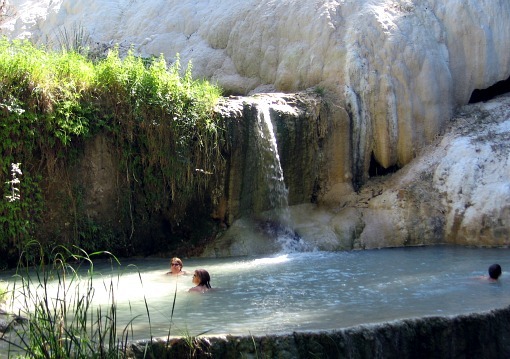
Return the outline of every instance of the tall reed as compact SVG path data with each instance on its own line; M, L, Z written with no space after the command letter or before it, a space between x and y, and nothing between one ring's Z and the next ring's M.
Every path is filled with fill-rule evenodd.
M18 308L18 315L24 318L16 328L10 339L2 337L0 340L7 341L10 345L9 355L16 356L20 354L30 358L128 358L128 342L133 333L132 324L136 317L119 329L117 318L117 303L115 295L115 289L122 273L117 267L120 263L116 257L107 252L100 252L89 254L77 247L72 251L65 247L59 246L54 249L52 263L45 263L41 252L40 261L33 267L31 261L32 255L28 257L22 256L12 291L12 308ZM94 271L93 256L102 255L108 254L112 269L112 274L109 279L102 277L102 286L108 295L107 304L103 306L92 303L98 287L98 279ZM33 242L27 248L27 252L34 248L43 249Z

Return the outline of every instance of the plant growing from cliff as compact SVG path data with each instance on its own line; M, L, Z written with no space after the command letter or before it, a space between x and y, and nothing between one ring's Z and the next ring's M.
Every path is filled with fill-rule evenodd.
M11 166L11 176L12 176L11 180L6 182L9 185L10 189L10 194L6 195L6 199L11 203L19 201L21 197L20 196L20 192L19 188L20 180L18 176L22 176L22 172L20 168L21 164L19 163L12 163Z
M218 183L224 162L220 151L223 133L217 119L213 114L213 108L220 95L220 90L207 82L191 79L191 64L183 72L178 56L172 65L168 66L164 58L145 59L135 56L131 50L123 59L115 48L105 59L91 61L79 53L75 46L56 52L37 47L26 41L12 41L2 38L0 43L0 179L4 184L9 178L8 169L11 163L23 162L22 208L16 211L19 220L11 222L13 212L8 201L0 201L0 251L13 246L17 253L42 224L42 210L46 202L60 203L63 208L52 208L52 238L76 244L93 243L96 231L84 228L90 221L81 221L85 210L78 198L70 169L83 155L83 143L92 136L103 133L115 147L120 160L118 172L125 175L126 184L123 196L119 201L119 212L132 223L130 232L123 235L129 239L136 229L134 208L139 208L138 215L144 214L140 220L160 213L179 224L191 198L200 198L208 188ZM20 241L13 233L25 232L26 240Z
M14 256L20 255L18 251L20 247L28 242L34 229L34 224L30 220L31 217L36 216L40 209L36 206L31 206L30 203L24 200L26 198L37 198L37 189L33 185L33 179L29 176L22 181L20 180L23 173L21 170L21 163L11 163L10 180L5 182L5 202L0 207L0 223L0 233L7 237L6 241L0 241L0 249ZM3 267L7 263L0 263Z
M57 34L57 39L61 49L65 51L75 52L83 55L87 55L89 50L90 42L91 41L90 36L84 27L80 25L75 25L69 30L65 27L59 28Z
M324 87L320 86L315 86L313 89L313 91L316 95L320 97L324 97L326 93L326 91Z
M9 243L18 242L23 233L25 228L22 224L18 223L19 219L19 212L21 211L20 198L20 177L22 174L20 167L21 163L11 163L11 179L5 182L6 186L6 193L5 198L7 202L5 206L6 209L4 215L0 217L0 221L4 230L10 238ZM8 242L2 244L5 246L9 244Z
M7 285L3 282L0 282L0 305L2 305L7 301L8 293Z
M74 89L84 89L83 81L87 81L89 70L72 54L59 55L36 48L29 43L20 41L10 42L5 39L0 39L0 110L2 114L0 124L0 178L5 183L12 163L23 162L23 180L19 184L20 196L18 201L0 201L0 246L3 258L12 260L18 257L22 248L34 236L36 227L40 223L43 203L43 196L40 185L43 173L48 180L60 180L58 168L59 159L66 156L65 146L69 145L71 136L84 135L87 129L81 125L84 121L71 110L79 107L79 96L74 95ZM8 185L4 193L11 193ZM76 78L71 80L71 72Z
M217 168L222 165L219 143L220 139L212 109L219 95L218 89L206 83L192 80L190 65L185 71L183 77L179 75L181 70L179 58L168 68L165 60L162 56L154 60L148 65L130 51L127 57L121 61L116 51L112 51L109 55L98 67L98 89L104 102L101 108L110 108L113 112L104 115L105 123L112 116L117 119L112 129L122 150L123 163L131 185L136 188L141 179L144 183L143 189L152 210L169 210L168 204L173 203L172 213L176 215L185 209L180 205L187 203L189 198L206 187L212 176L203 173L215 173Z

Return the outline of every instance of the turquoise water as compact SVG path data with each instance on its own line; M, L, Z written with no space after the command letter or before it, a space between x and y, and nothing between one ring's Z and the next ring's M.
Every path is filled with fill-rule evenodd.
M167 277L169 259L121 259L121 267L113 271L107 263L95 262L95 271L102 274L93 280L96 288L95 304L104 306L109 302L104 283L113 283L118 306L118 321L124 325L133 319L134 338L139 339L168 336L208 334L257 335L336 329L367 323L375 323L405 318L428 316L444 316L483 311L508 306L510 302L510 282L505 271L510 265L510 249L483 249L440 247L418 247L345 252L316 252L281 254L264 257L220 259L184 259L184 269L191 272L198 267L209 270L214 291L205 294L187 293L192 286L191 276ZM504 273L497 283L480 280L477 276L486 276L488 265L500 262ZM2 280L12 281L8 274L3 273Z

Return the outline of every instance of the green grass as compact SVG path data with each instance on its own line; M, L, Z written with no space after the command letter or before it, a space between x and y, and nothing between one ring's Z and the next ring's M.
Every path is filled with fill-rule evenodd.
M31 257L22 256L14 284L11 290L11 307L17 307L23 320L14 329L14 336L0 339L9 343L14 357L20 354L28 358L112 358L127 357L128 341L132 332L132 321L120 329L117 320L117 304L115 294L115 288L122 274L116 270L119 263L115 256L110 256L113 274L110 279L96 278L92 258L99 253L89 254L77 249L74 253L64 247L55 247L53 262L49 263L42 261L35 266L31 265ZM93 305L95 291L102 287L108 294L108 303L102 306ZM37 250L37 244L33 243L27 250Z
M0 305L5 304L6 300L7 302L8 295L8 291L7 284L3 282L0 282Z
M94 238L88 238L88 234L97 232L87 227L100 228L100 224L76 220L84 217L80 202L80 189L75 186L68 173L69 168L79 159L85 141L99 134L106 135L120 157L118 172L125 175L128 189L118 201L124 207L118 211L134 226L133 207L142 208L148 218L163 211L178 224L182 220L191 199L196 200L219 182L225 163L220 150L225 135L213 110L222 93L220 89L206 81L193 79L191 63L183 70L177 55L170 66L163 56L149 59L138 58L132 51L122 58L114 48L105 58L92 61L70 46L60 52L50 51L26 41L11 41L0 37L0 182L4 184L4 194L11 190L9 184L11 163L20 163L23 170L20 190L21 200L15 204L0 200L0 258L18 258L22 248L33 238L42 243L47 239L38 237L38 224L42 223L48 185L61 191L52 195L61 199L59 203L69 203L62 212L71 218L60 221L73 224L68 228L54 228L53 241L58 244L62 240L94 252ZM101 238L102 243L114 239L113 231L110 238ZM102 233L112 232L108 227Z

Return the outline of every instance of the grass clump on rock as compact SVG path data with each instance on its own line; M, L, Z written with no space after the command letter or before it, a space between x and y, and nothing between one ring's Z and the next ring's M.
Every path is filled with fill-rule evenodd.
M20 197L17 201L0 200L0 257L17 259L24 245L33 239L44 242L43 234L58 244L61 239L90 251L105 249L95 247L115 238L122 238L122 233L95 230L101 226L84 217L79 188L68 169L83 156L83 143L98 134L106 136L116 150L119 160L118 171L125 175L125 197L119 199L119 213L131 222L129 233L124 233L124 244L132 234L135 224L133 208L142 206L148 218L152 213L165 211L178 222L191 198L197 198L211 183L218 179L216 175L203 176L203 173L218 173L224 162L220 152L222 132L212 109L221 95L220 89L206 81L194 80L191 75L191 64L182 71L178 55L170 67L163 57L145 59L138 57L131 51L121 58L117 49L111 49L106 57L94 61L75 51L56 52L35 46L28 41L11 41L1 37L0 42L0 180L4 185L3 193L8 194L12 191L11 174L12 164L19 164L22 169L18 185ZM43 232L40 227L47 214L46 203L50 197L59 201L65 209L56 215L52 228ZM100 233L103 238L91 240L87 233ZM115 245L109 242L109 249L116 250ZM6 267L4 259L0 267Z

